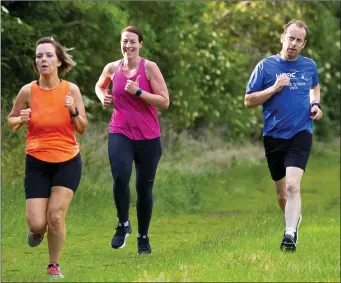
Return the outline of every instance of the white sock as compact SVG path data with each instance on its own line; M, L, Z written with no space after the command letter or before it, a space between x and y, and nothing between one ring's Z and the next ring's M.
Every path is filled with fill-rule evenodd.
M147 238L147 235L143 235L143 237L140 233L137 233L137 237L140 238L142 236L142 238Z
M285 233L285 234L290 235L293 237L295 236L296 229L294 228L286 228Z

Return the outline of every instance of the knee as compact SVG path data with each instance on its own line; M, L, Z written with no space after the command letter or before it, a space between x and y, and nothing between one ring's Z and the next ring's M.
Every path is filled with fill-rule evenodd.
M151 189L145 190L140 190L142 189L138 190L137 196L137 200L140 202L152 202L153 200L153 196L152 191Z
M118 174L113 176L114 184L117 186L123 187L127 187L129 186L130 176L128 174L120 173L122 174Z
M29 229L32 233L45 233L47 224L46 217L45 215L41 217L39 217L27 214L26 216Z
M53 229L57 229L62 225L64 224L65 220L65 215L63 211L58 209L54 210L48 211L47 220L49 228Z
M286 185L286 189L287 193L292 195L295 194L299 194L300 192L300 186L298 182L292 181L287 181Z

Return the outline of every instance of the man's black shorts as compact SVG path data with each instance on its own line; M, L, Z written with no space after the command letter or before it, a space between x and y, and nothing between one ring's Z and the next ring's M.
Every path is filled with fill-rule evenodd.
M26 199L33 198L49 198L51 193L51 188L54 186L60 186L68 188L75 192L80 182L82 170L82 162L81 157L79 152L76 156L69 160L64 162L56 163L45 162L27 154L26 157L25 182L25 189Z
M270 136L264 136L263 142L264 140L265 155L267 159L268 166L273 180L277 181L285 177L286 173L286 167L297 167L305 170L309 157L311 149L312 143L312 136L309 132L305 131L301 131L296 134L290 139L274 138Z

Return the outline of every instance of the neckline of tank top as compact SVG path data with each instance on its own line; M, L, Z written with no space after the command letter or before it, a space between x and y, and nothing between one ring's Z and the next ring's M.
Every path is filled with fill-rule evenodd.
M139 72L141 67L142 67L142 60L144 60L144 58L140 57L141 58L138 66L136 74L132 75L134 76L128 77L124 74L124 73L122 69L123 64L123 60L125 59L121 59L120 67L119 69L122 73L122 74L124 77L125 78L129 80L130 80L136 76Z
M61 86L61 85L63 81L64 80L60 79L60 82L57 87L49 89L45 89L40 86L40 84L39 79L35 81L35 82L39 88L40 90L49 91L54 90Z

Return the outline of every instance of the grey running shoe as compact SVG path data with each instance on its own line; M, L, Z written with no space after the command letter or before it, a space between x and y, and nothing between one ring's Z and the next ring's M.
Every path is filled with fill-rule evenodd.
M47 273L49 277L49 279L54 279L59 278L63 279L64 277L65 276L61 273L60 268L58 264L49 264L47 268Z
M44 238L44 234L36 234L29 231L28 234L28 242L29 246L33 247L37 246L41 243Z

